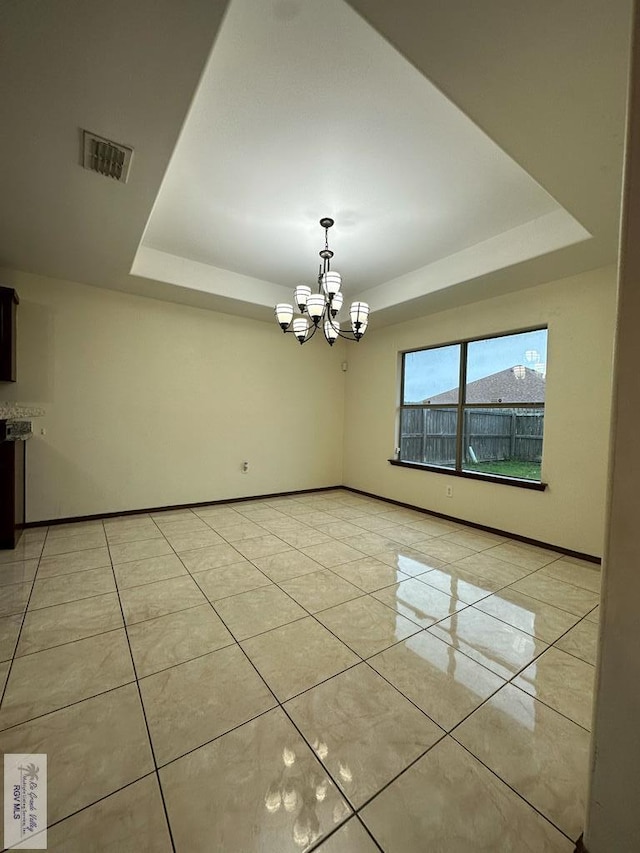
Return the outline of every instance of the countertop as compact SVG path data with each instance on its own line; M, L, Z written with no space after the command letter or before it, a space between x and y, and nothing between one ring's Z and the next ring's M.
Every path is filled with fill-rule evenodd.
M28 419L36 417L40 417L45 415L45 410L41 407L35 405L23 403L4 402L0 402L0 420L13 420Z

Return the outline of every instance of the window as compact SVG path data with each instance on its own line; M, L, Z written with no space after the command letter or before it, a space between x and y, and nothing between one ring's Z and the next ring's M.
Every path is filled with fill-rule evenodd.
M547 343L547 328L469 341L404 353L402 359L402 380L399 446L399 461L462 473L540 482L544 419Z

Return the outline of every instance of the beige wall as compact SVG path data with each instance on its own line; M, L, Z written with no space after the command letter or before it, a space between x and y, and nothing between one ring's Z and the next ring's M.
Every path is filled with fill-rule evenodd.
M31 521L341 484L595 555L602 553L610 394L611 351L615 308L615 274L612 267L378 330L373 317L370 333L360 344L331 349L318 340L301 347L270 324L32 275L4 271L2 282L17 289L21 297L19 331L19 382L0 386L0 399L40 403L48 410L28 447L28 517ZM395 443L399 350L545 323L550 328L543 475L550 488L542 493L389 466ZM239 471L243 458L251 462L248 475ZM445 485L453 484L453 498L445 498ZM346 357L350 368L345 376L339 366Z
M615 312L615 271L613 267L595 271L378 330L373 317L368 337L349 351L345 403L345 485L592 555L602 555L611 388L611 366ZM548 366L542 478L549 484L545 493L392 466L387 463L397 442L396 435L400 351L548 323ZM445 497L445 486L453 485L453 498Z
M203 501L340 484L342 477L342 434L344 383L341 348L330 349L321 339L302 347L269 324L68 282L5 271L1 283L16 288L20 297L18 383L0 385L0 400L41 403L47 416L34 422L37 435L28 445L27 516L29 521ZM246 458L251 470L245 475L239 469Z

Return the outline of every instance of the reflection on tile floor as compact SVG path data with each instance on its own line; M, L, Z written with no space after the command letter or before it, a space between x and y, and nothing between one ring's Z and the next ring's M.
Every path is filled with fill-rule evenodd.
M318 850L322 853L409 853L428 850L570 851L582 828L598 618L599 568L588 563L342 490L68 524L27 531L16 550L0 552L0 744L4 752L48 753L50 851L112 850L190 853Z

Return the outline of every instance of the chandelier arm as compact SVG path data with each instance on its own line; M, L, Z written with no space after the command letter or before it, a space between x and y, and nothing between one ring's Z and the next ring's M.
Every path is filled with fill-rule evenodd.
M318 327L311 323L307 326L307 333L303 342L301 343L305 343L312 338L316 331ZM286 333L290 333L295 335L295 330L292 328L285 330Z
M332 318L329 311L325 309L325 314L324 312L322 324L323 326L326 318L338 336L346 340L358 342L362 336L356 337L354 332L350 330L349 331L340 329L339 324L336 325L335 318Z
M352 331L344 332L341 329L338 333L338 336L343 338L347 340L358 342L362 336L356 337Z
M310 323L311 333L307 335L302 343L305 343L312 338L318 327L317 327ZM288 328L282 331L285 334L292 334L296 335L297 340L297 336L293 328ZM309 326L308 329L309 332Z

